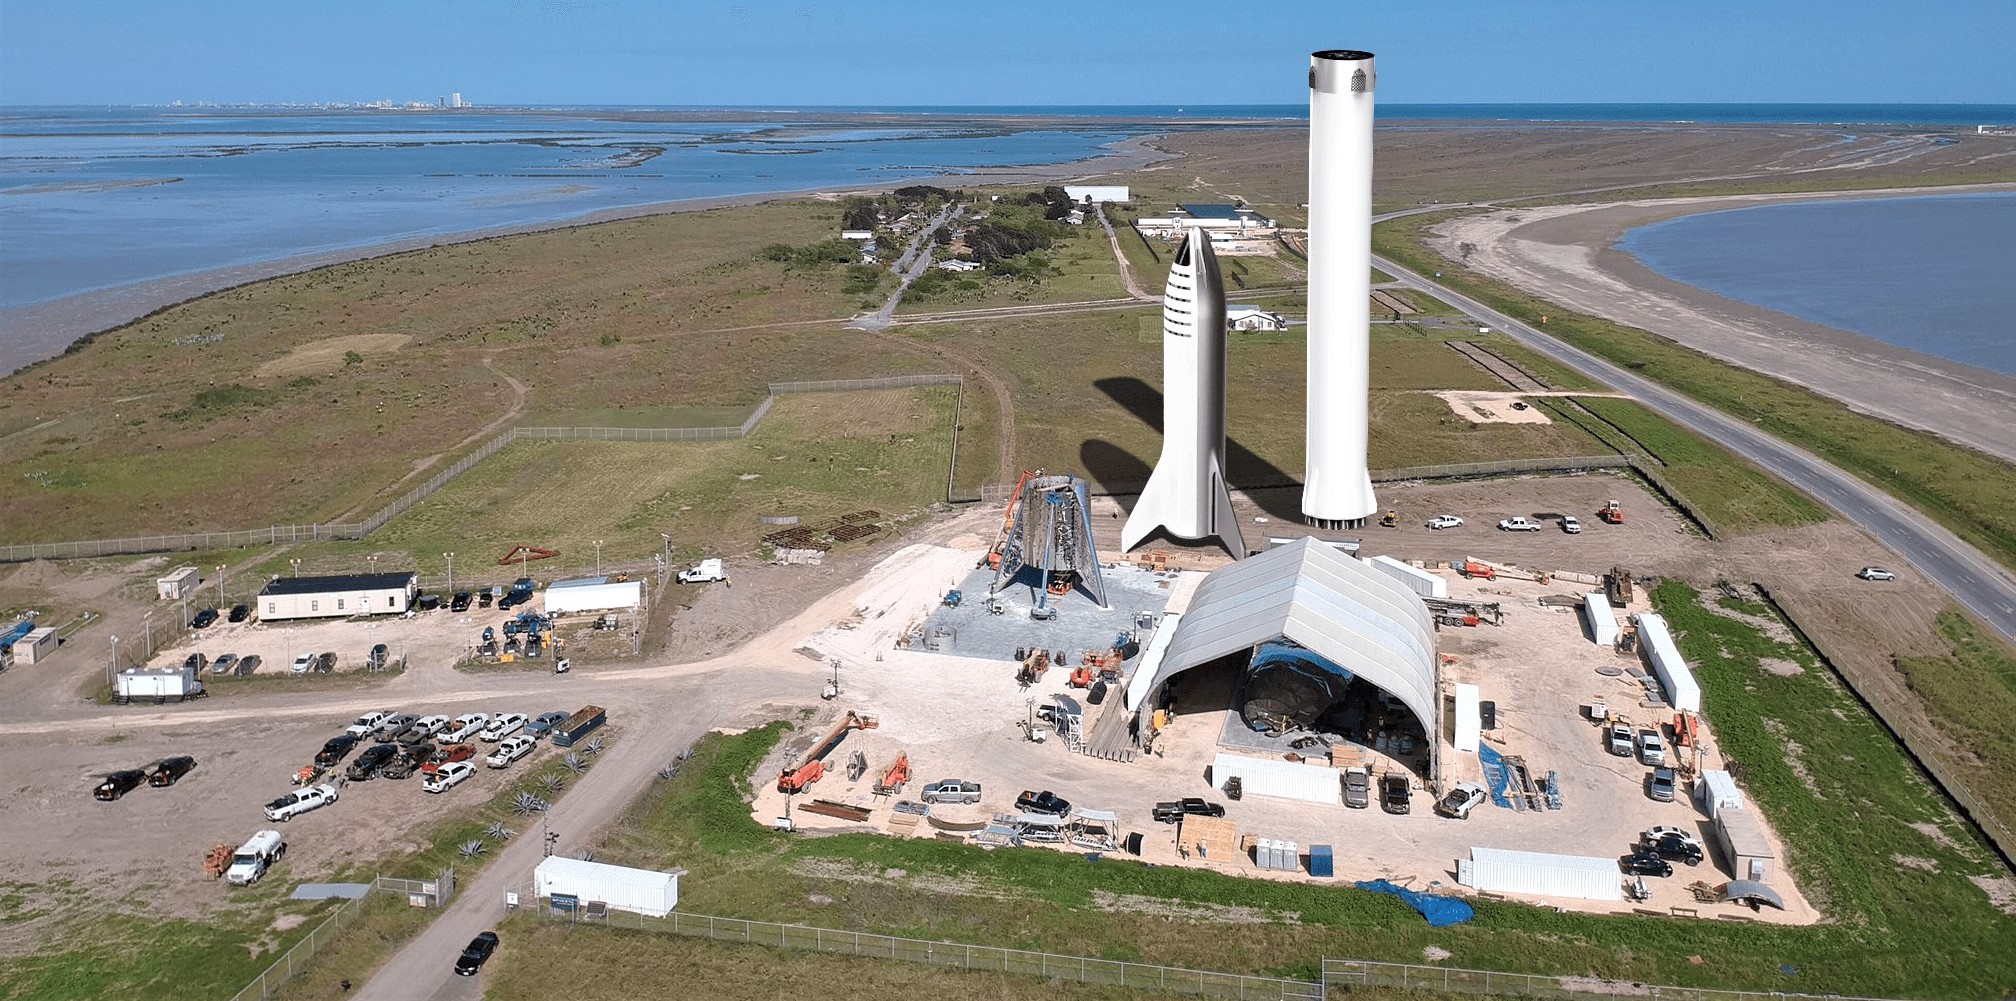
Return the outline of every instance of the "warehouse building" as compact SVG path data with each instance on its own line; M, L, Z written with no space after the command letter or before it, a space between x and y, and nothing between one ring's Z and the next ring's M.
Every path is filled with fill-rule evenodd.
M1215 571L1199 586L1187 610L1176 620L1166 646L1158 633L1130 682L1125 697L1128 710L1137 713L1160 702L1164 687L1183 672L1231 660L1240 666L1238 711L1249 726L1344 731L1355 741L1368 729L1386 732L1373 720L1385 718L1394 702L1404 708L1427 754L1425 780L1438 789L1443 718L1434 625L1425 604L1408 586L1316 539L1304 538Z
M272 621L405 613L418 593L418 576L414 571L387 573L274 578L259 593L256 610L261 621Z

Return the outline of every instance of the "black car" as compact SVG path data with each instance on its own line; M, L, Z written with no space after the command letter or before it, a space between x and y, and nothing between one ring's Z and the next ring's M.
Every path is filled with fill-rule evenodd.
M242 602L233 606L229 611L227 619L231 623L241 623L247 620L250 614L250 606Z
M206 656L200 652L193 652L186 657L183 666L185 670L201 673L209 661Z
M177 781L195 767L197 761L191 756L178 756L164 759L157 764L154 771L147 778L148 785L152 787L166 787L174 785Z
M467 948L462 951L454 965L454 972L461 976L474 976L481 967L494 952L500 942L495 932L484 932L474 938Z
M336 654L332 652L324 652L317 657L313 663L312 670L317 673L328 673L333 670L336 660Z
M439 596L435 594L422 594L417 599L414 607L420 611L430 611L438 609L442 603Z
M204 608L195 614L190 623L191 627L199 629L206 628L215 622L219 617L218 609L212 608Z
M1650 852L1640 850L1620 858L1620 867L1625 874L1667 877L1672 875L1673 867L1669 862Z
M1408 814L1411 808L1411 784L1405 775L1389 773L1381 777L1380 789L1382 809L1389 814Z
M1200 798L1186 798L1181 800L1156 803L1152 808L1151 815L1155 821L1166 823L1174 823L1187 816L1223 817L1226 811L1222 805L1208 802Z
M261 662L261 657L255 654L244 656L238 660L235 670L235 676L242 677L250 677Z
M394 760L383 768L379 773L382 777L395 780L408 778L424 764L435 753L436 747L432 742L422 741L403 748Z
M1705 859L1704 849L1699 843L1677 835L1665 835L1642 846L1638 851L1642 853L1649 853L1670 861L1680 861L1690 866L1699 865Z
M102 801L110 801L118 799L128 792L142 784L146 779L145 773L138 770L121 770L109 773L94 790L95 798Z
M319 766L328 767L335 765L348 755L360 742L360 737L346 733L337 736L328 741L314 757L314 763Z
M466 611L470 607L472 600L472 593L468 591L454 592L450 606L451 611L456 612Z
M347 778L352 781L364 781L371 778L398 754L399 748L390 744L378 744L367 749L354 760L346 771Z
M1015 801L1016 808L1022 812L1060 816L1070 814L1071 804L1048 790L1039 792L1025 791Z

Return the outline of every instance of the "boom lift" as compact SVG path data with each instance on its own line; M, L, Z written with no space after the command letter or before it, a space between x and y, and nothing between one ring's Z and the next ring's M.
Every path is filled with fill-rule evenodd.
M1040 469L1031 471L1025 470L1021 475L1009 499L1004 515L1004 521L985 559L985 563L988 568L998 570L1013 527L1015 510L1022 496L1024 487L1029 480L1043 476L1044 472Z
M880 720L850 710L796 765L782 770L777 787L779 792L790 794L801 792L824 775L827 769L825 759L839 744L849 730L877 728Z
M881 779L874 787L874 794L879 795L893 795L899 793L911 778L911 770L906 751L900 754L893 764L886 770Z

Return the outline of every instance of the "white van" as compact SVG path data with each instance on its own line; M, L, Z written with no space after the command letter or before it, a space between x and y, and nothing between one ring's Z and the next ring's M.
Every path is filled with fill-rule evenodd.
M250 885L262 877L270 866L277 862L285 852L286 845L280 831L268 829L258 832L235 852L230 866L224 876L231 885Z

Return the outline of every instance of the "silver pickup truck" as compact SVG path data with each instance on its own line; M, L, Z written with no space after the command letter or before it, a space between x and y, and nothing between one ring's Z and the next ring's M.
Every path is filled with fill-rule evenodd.
M945 779L926 785L919 796L924 803L968 804L980 802L982 789L979 783L955 779Z

